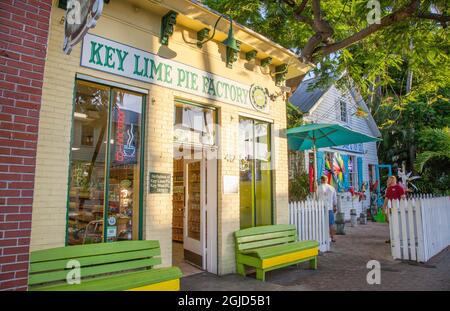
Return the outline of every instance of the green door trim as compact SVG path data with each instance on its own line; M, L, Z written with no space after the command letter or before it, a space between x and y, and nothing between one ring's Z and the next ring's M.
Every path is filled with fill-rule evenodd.
M255 154L256 156L255 129L255 120L253 119L248 118L246 119L251 120L252 126L252 150L253 164L251 167L251 171L252 180L251 184L252 202L252 227L256 227L256 208L257 208L256 204L257 200L256 193L256 161Z
M141 124L141 129L140 142L141 146L140 163L140 174L139 181L140 185L139 194L139 218L138 239L141 240L143 239L143 232L144 228L143 223L144 199L143 201L144 193L144 174L145 148L146 126L146 120L147 116L146 111L147 95L143 94L142 102L142 106L141 113L142 111Z
M274 197L274 184L273 179L274 181L273 170L273 158L272 153L273 155L272 145L273 147L272 140L272 131L273 127L271 123L268 123L269 128L268 135L268 142L270 150L270 177L271 181L270 186L270 193L271 207L272 205L271 212L271 225L275 225L275 209L276 209Z
M111 136L112 120L113 106L112 108L113 99L112 97L114 88L110 86L109 90L108 117L107 123L108 127L107 134L106 155L105 168L105 181L104 206L104 210L103 215L104 213L103 234L103 242L107 242L107 237L109 206L109 183L110 167L111 161L110 163Z

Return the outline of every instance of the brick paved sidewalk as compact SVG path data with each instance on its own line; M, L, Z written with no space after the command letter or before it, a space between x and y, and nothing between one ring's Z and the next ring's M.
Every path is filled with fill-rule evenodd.
M299 264L300 268L293 266L266 273L266 283L255 280L253 274L244 278L234 274L219 277L208 273L202 273L183 278L181 282L181 290L450 290L450 247L433 258L426 264L420 264L392 260L390 253L390 246L384 242L389 238L389 229L387 224L369 222L367 225L359 225L353 228L346 225L346 235L337 237L337 242L332 244L332 251L319 256L317 271L307 270L307 263ZM378 260L381 265L381 285L367 285L366 276L369 271L366 267L367 262L373 259Z

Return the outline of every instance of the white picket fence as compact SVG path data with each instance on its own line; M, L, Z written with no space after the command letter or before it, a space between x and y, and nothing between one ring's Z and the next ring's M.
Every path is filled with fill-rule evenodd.
M319 243L319 247L320 251L325 252L330 250L329 227L328 211L323 202L311 199L298 202L293 202L289 203L289 210L290 214L289 220L290 224L294 224L297 228L298 238L299 241L310 240L317 240Z
M408 260L422 262L426 262L432 257L450 245L450 197L431 197L429 194L424 196L403 200L395 200L388 203L390 210L389 218L390 222L391 250L392 256L396 259Z

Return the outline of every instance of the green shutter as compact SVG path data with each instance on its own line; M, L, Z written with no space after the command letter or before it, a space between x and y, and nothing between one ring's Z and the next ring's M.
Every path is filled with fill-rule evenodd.
M363 159L362 157L358 157L357 160L357 165L358 179L358 183L359 189L357 190L361 191L362 187L363 179Z

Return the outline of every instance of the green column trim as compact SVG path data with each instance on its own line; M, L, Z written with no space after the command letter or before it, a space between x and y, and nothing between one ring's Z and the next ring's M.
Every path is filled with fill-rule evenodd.
M143 239L143 232L144 228L143 223L144 201L144 176L145 168L144 170L145 164L145 148L146 126L146 110L147 96L143 94L141 114L142 112L141 123L141 133L140 138L141 142L140 167L140 178L139 201L139 216L138 239L141 240Z
M110 88L109 93L109 98L108 117L107 124L108 128L107 133L106 156L105 167L105 182L104 205L104 212L103 235L103 242L107 242L107 230L108 224L109 204L109 183L110 161L110 145L112 121L112 114L113 108L112 106L113 100L112 96L113 92L113 88Z

